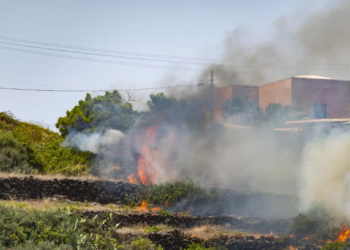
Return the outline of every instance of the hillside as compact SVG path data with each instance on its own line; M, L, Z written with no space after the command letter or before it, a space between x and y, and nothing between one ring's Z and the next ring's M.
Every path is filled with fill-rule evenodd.
M80 152L74 149L61 147L63 139L59 134L41 126L21 121L17 119L9 112L0 112L0 172L12 172L32 174L33 173L50 174L81 175L87 173L89 170L91 155L90 153Z

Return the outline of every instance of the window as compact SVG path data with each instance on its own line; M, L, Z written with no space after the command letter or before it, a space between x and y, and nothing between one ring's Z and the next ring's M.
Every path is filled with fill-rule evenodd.
M314 118L319 119L323 119L327 118L327 105L322 103L314 103L313 106L314 114Z

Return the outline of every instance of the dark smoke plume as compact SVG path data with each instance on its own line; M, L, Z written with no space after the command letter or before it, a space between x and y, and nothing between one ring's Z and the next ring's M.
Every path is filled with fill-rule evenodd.
M309 16L299 24L296 24L299 17L295 14L278 20L272 30L272 36L270 39L263 41L255 39L254 34L250 33L242 28L232 31L224 41L225 48L221 61L223 65L214 65L204 70L200 75L200 80L208 79L210 74L210 70L214 70L215 78L215 83L220 86L229 84L252 85L260 85L298 75L319 75L339 79L349 79L350 75L349 68L350 44L350 30L348 25L350 22L350 1L342 0L344 1L330 1L327 9L313 14Z

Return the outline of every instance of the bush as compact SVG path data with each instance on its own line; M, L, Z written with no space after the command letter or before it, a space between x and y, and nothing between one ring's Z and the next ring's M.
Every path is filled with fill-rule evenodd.
M132 250L162 250L164 249L160 246L158 247L148 239L141 239L131 242L131 244Z
M303 238L307 236L325 240L335 240L336 232L339 231L340 226L338 221L336 221L334 217L320 206L317 206L310 210L304 214L300 214L295 218L291 224L291 232L299 238Z
M147 233L156 233L162 230L161 229L161 228L157 226L151 226L153 227L147 226L144 228L144 232Z
M320 249L322 250L345 250L350 244L348 242L344 242L334 241L336 242L329 243L325 245L325 246Z
M30 166L29 161L29 153L26 147L20 142L16 139L12 132L6 132L0 131L0 172L16 172L29 174L31 173L35 173L35 170Z
M5 172L19 172L28 174L37 173L55 173L67 175L81 175L89 171L92 154L85 152L81 152L71 148L64 148L60 146L64 139L59 134L37 125L20 121L14 118L13 114L6 112L0 112L0 171Z
M164 205L166 201L169 205L177 202L184 199L196 200L197 201L203 200L214 199L215 198L215 194L209 192L205 189L197 185L192 182L176 182L174 183L168 183L157 185L149 185L146 190L146 200L150 203L157 205Z
M222 246L212 247L207 248L207 246L206 248L204 242L200 243L196 243L192 242L187 249L188 250L226 250L228 249Z
M104 231L101 227L105 222L98 219L90 220L81 218L80 215L71 215L68 210L59 210L41 211L7 207L0 205L0 237L1 247L7 249L17 247L14 249L34 249L32 246L35 245L35 249L112 249L121 249L116 240L111 236L112 228L107 228Z

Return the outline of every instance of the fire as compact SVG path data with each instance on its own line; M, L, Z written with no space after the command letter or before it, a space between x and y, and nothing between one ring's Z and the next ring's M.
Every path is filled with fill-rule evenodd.
M273 236L273 232L271 230L270 232L270 236Z
M168 202L166 200L165 205L166 208L168 206Z
M168 173L169 167L168 167L171 157L172 147L174 146L175 134L175 130L170 130L168 134L164 137L156 141L156 136L158 128L157 126L153 126L146 129L145 134L144 132L141 152L139 157L138 166L138 174L141 181L144 185L154 184L158 184L160 182L160 178L166 181L172 181L171 178L172 175ZM154 145L157 145L157 148L154 148Z
M152 210L152 212L159 211L160 209L160 207L153 207Z
M129 183L133 183L137 184L137 179L136 179L134 174L129 174L131 175L127 176Z
M289 248L290 250L294 250L294 247L293 246L289 246Z
M303 240L308 240L310 238L307 236L303 238L305 239Z
M157 176L153 165L151 160L152 154L153 153L150 144L152 144L155 140L156 133L157 129L157 126L155 126L147 129L145 133L144 138L145 141L143 146L141 152L138 163L138 173L141 181L144 185L148 185L151 183L156 183Z
M149 204L144 200L143 200L140 206L137 207L137 210L140 212L148 212L149 210ZM160 207L154 207L150 210L153 212L159 211L160 209Z
M339 235L337 240L341 242L345 242L350 236L350 232L349 228L345 225L341 227L340 230Z
M148 203L144 200L143 200L140 206L137 207L137 210L140 212L147 212L148 210Z

